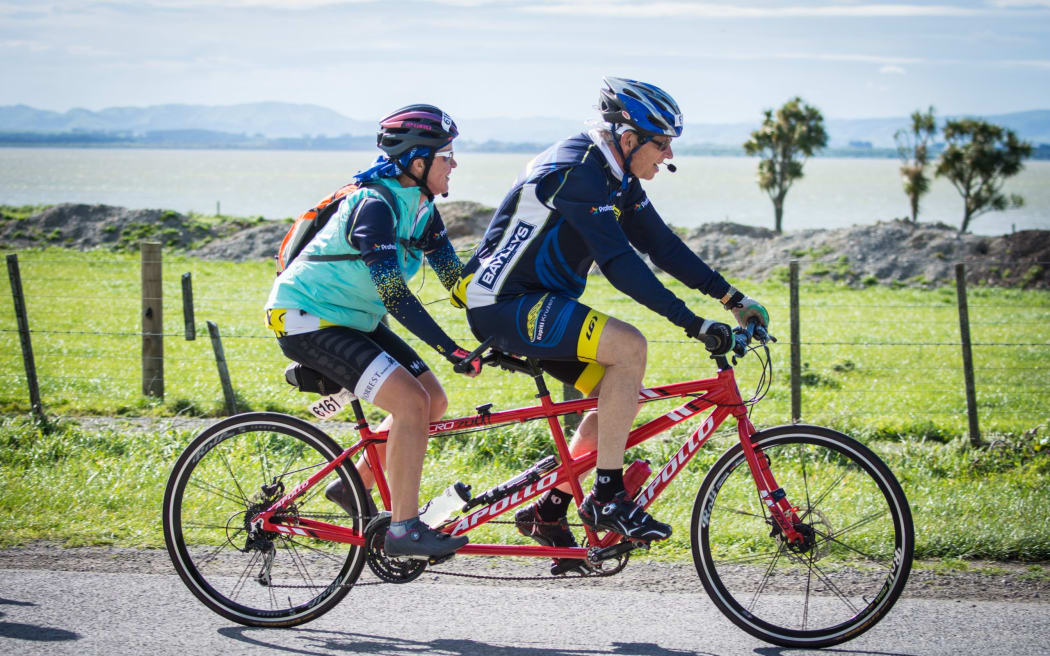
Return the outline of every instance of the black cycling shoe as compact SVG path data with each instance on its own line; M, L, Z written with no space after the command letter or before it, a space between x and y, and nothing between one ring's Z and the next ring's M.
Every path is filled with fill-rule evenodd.
M517 511L515 515L515 526L521 534L534 540L543 546L566 547L575 547L579 546L564 517L555 521L545 522L540 518L535 505L531 505ZM551 564L550 571L551 575L559 575L574 571L584 575L588 571L583 559L563 558L553 558Z
M667 539L673 533L670 525L657 521L645 512L627 496L626 491L619 491L611 501L602 504L595 501L593 492L585 497L578 510L579 515L584 524L595 530L608 530L622 535L628 538L648 542Z
M326 498L341 507L349 516L354 517L359 514L351 495L347 491L342 482L342 480L337 477L334 481L327 485L324 492ZM363 518L365 524L367 524L368 520L378 514L378 510L370 493L366 491L365 497L366 509Z
M470 540L465 536L458 536L454 537L447 533L436 531L418 519L405 535L396 538L389 530L385 536L384 549L387 556L394 557L404 557L423 560L442 560L446 557L453 555L457 550L467 544Z

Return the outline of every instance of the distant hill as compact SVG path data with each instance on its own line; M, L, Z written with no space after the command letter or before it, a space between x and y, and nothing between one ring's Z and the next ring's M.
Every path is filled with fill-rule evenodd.
M131 138L138 142L150 135L198 131L240 136L241 141L346 137L352 135L363 143L374 135L376 121L349 118L333 110L315 105L273 102L221 106L177 105L108 108L98 111L75 109L62 113L20 105L0 107L0 134L40 134L103 133L110 136L104 141L116 143ZM477 145L487 142L501 142L503 149L509 144L546 144L582 129L586 116L575 120L549 117L509 118L463 118L457 120L464 140ZM909 125L909 117L863 119L826 119L830 147L893 148L893 133ZM727 124L687 123L681 142L682 146L706 145L738 149L760 122L761 116L756 115L751 121ZM1016 131L1020 137L1036 144L1050 143L1050 110L1036 110L980 117Z
M128 132L137 135L153 132L181 130L194 130L264 136L269 138L300 137L307 135L359 135L374 134L375 122L350 119L330 109L315 105L273 102L221 106L182 105L176 104L145 107L119 107L93 111L80 108L61 113L21 105L0 107L0 132Z

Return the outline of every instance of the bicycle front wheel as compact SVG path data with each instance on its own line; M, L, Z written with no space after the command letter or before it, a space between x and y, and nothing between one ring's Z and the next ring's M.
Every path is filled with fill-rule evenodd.
M707 474L693 505L691 541L695 565L710 598L734 623L752 635L778 645L790 647L824 647L844 642L866 631L886 615L903 590L910 570L914 541L911 511L897 480L883 462L867 448L842 433L818 426L788 425L757 432L751 439L759 458L767 458L774 477L801 520L794 526L804 537L802 544L792 544L783 538L759 495L740 443L729 449Z
M365 560L362 548L313 538L306 533L291 535L262 531L249 526L250 519L302 483L343 451L333 439L311 424L287 415L261 412L233 416L201 432L183 452L170 475L163 502L163 527L168 552L183 581L206 606L232 621L251 626L294 626L314 619L336 606L360 575ZM322 494L329 476L302 494L282 511L285 524L299 518L319 519L362 529L360 517L349 517ZM359 508L365 507L363 486L355 469L345 464L334 471Z

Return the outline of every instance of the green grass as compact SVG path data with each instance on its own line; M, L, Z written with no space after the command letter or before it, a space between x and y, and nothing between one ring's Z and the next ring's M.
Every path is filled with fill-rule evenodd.
M1047 462L1050 395L1050 294L1043 291L971 287L969 300L980 426L986 440L998 439L995 448L975 451L966 445L967 422L954 288L856 288L807 280L801 292L802 418L804 422L828 425L864 440L889 462L905 487L915 515L920 557L1050 559L1050 512L1042 501L1050 490ZM275 410L305 416L306 396L292 391L281 375L286 361L264 327L262 307L274 276L271 262L210 262L164 253L165 398L144 398L141 392L139 255L132 253L79 253L56 248L18 253L43 404L51 416L101 415L216 416L223 412L222 394L205 320L218 323L232 380L242 409ZM2 545L43 537L75 544L159 545L158 506L168 471L189 433L143 435L128 431L91 433L70 425L45 435L23 419L30 408L12 304L0 308L0 411L10 416L1 427L0 512L20 519L0 529ZM551 449L543 425L533 423L434 442L428 459L422 494L434 494L457 478L479 490L505 479ZM710 376L711 361L675 327L593 277L583 301L640 327L649 340L648 384ZM469 414L479 402L506 409L532 404L535 391L528 378L490 370L474 381L453 374L446 363L414 339L409 339L436 371L450 398L449 416ZM788 287L776 282L732 281L768 305L779 344L772 347L774 381L765 400L755 408L751 418L758 427L790 422ZM721 430L712 447L702 452L653 509L679 529L669 543L654 550L654 557L687 558L690 508L704 471L734 437ZM450 306L434 274L411 284L440 323L465 346L473 343L461 312ZM183 340L180 276L192 272L198 339ZM666 279L670 288L703 315L729 318L715 302ZM661 436L628 455L663 463L676 447L671 436ZM758 361L749 355L736 368L745 396L757 385ZM640 421L668 411L664 404L644 405ZM6 276L1 293L10 297Z
M193 435L185 430L150 433L119 429L90 432L67 420L51 433L41 432L26 418L9 418L0 423L0 512L18 520L6 522L0 530L0 547L37 539L55 540L70 545L163 546L159 517L164 488L172 463ZM1038 454L1012 467L987 466L988 452L973 452L962 440L949 443L880 443L872 445L899 477L914 514L918 558L942 560L944 569L966 568L961 558L1050 560L1050 510L1044 501L1050 489L1050 457ZM422 498L430 498L456 479L468 482L477 493L512 476L544 453L533 427L516 427L495 436L482 433L432 443L423 478ZM689 526L696 492L708 468L735 437L723 429L697 456L654 505L653 513L677 529L671 539L652 549L651 558L674 560L690 559ZM656 468L663 464L677 445L670 439L659 438L632 450L630 457L650 458ZM521 541L511 527L492 524L470 534L474 542ZM743 532L745 528L730 527L721 534L741 549L761 536ZM339 441L347 444L351 434L348 428ZM786 470L781 472L790 487L792 474ZM495 449L505 454L497 460L492 454ZM1032 570L1030 577L1046 575ZM831 519L843 523L845 515Z

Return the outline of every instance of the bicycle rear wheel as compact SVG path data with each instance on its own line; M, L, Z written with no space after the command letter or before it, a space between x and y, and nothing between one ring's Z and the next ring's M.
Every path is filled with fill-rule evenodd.
M751 438L759 457L768 458L771 471L801 519L795 528L807 538L801 546L783 540L759 494L739 443L722 455L703 481L693 506L691 539L695 566L711 599L736 625L758 638L786 647L824 647L850 640L873 626L887 613L902 592L910 570L914 541L911 513L906 498L892 473L873 452L844 434L819 426L789 425L758 432Z
M293 626L315 619L335 606L347 594L361 572L365 560L363 548L316 539L306 535L290 535L253 530L248 520L304 481L343 451L332 438L307 422L286 415L261 412L233 416L205 430L192 441L179 458L169 478L163 502L163 527L168 552L177 571L191 591L208 607L232 621L251 626ZM286 518L302 517L340 523L362 531L362 517L349 517L323 495L326 478L301 495L285 509ZM346 464L334 470L361 509L365 493L356 470Z

